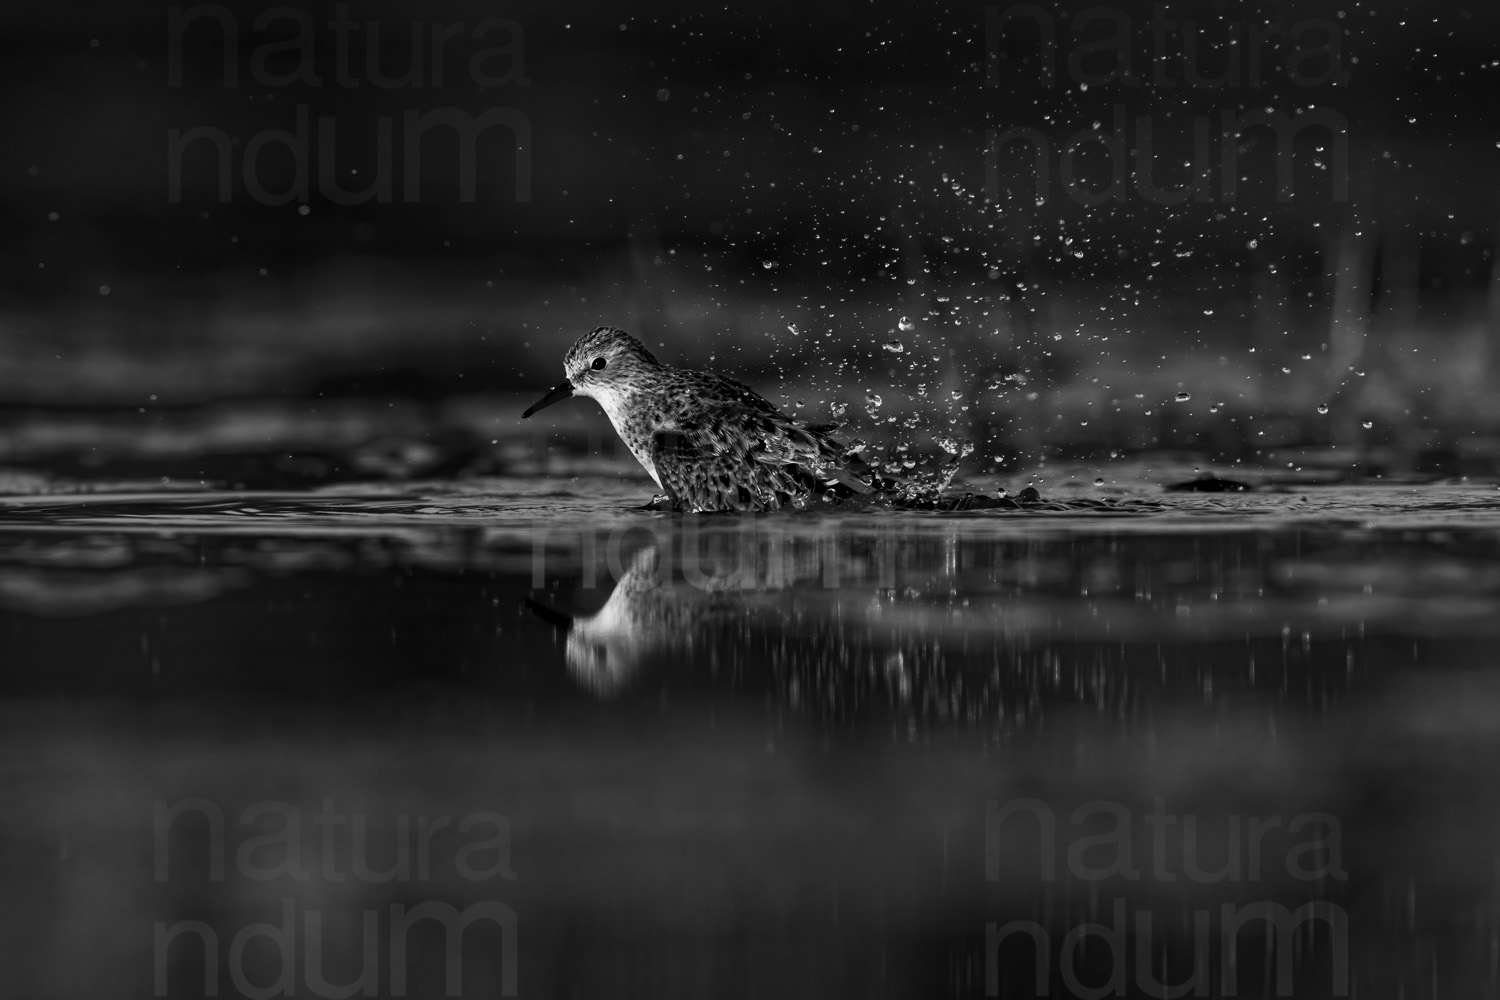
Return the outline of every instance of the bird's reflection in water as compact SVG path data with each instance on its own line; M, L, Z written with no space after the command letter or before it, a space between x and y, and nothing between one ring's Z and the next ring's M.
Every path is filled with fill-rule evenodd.
M660 558L656 547L649 547L638 552L624 576L619 580L603 607L592 615L580 616L572 621L568 630L565 655L570 672L585 687L602 696L614 695L624 687L638 667L653 640L660 641L670 628L665 623L675 609L659 577Z
M634 552L604 604L595 612L570 618L532 602L538 613L566 629L565 658L570 673L582 686L603 698L621 693L642 673L648 661L672 652L690 658L704 652L705 640L712 635L746 631L763 618L789 623L798 587L815 587L821 579L822 561L815 546L774 544L744 546L735 535L692 538L689 549L654 542Z
M838 725L881 722L900 734L962 727L1009 733L1036 728L1056 709L1084 709L1129 726L1146 724L1165 703L1275 712L1288 705L1287 691L1299 691L1305 706L1323 710L1366 676L1365 666L1383 643L1366 635L1364 609L1277 587L1289 555L1248 536L1203 540L1150 537L1100 539L1053 534L982 536L964 528L931 525L916 531L791 532L738 527L662 532L644 546L607 555L595 541L582 546L585 584L608 562L618 580L597 611L566 615L567 592L531 607L566 631L563 659L579 686L601 698L642 691L766 697L781 710ZM1213 546L1212 572L1191 572L1183 547Z

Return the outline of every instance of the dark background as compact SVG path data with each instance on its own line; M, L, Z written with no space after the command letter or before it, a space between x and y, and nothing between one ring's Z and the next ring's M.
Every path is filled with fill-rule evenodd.
M1063 7L773 4L726 12L658 2L615 14L593 6L391 1L348 5L341 31L337 5L8 4L3 15L0 286L0 399L15 413L82 405L161 414L251 398L440 400L400 432L430 441L460 433L479 445L511 430L484 393L535 393L556 381L562 350L582 331L606 321L637 332L671 361L712 366L814 410L882 395L864 430L896 414L921 447L945 418L994 462L1185 446L1211 456L1282 464L1276 451L1347 468L1467 472L1492 468L1498 286L1493 272L1500 153L1500 10L1483 3L1195 5L1159 31L1148 3ZM1290 185L1277 191L1278 137L1264 126L1232 135L1238 180L1223 177L1225 121L1256 110L1324 117L1285 146ZM415 140L406 114L505 113L467 155L443 127ZM1141 166L1167 192L1203 175L1199 196L1171 205L1142 186ZM174 185L171 135L216 129L229 159L206 138L185 146ZM349 192L383 180L391 196L342 205L324 175ZM1066 164L1068 137L1119 133L1117 151L1090 141ZM991 135L1020 127L1034 138L986 157ZM1114 30L1125 31L1133 81L1118 80ZM304 185L280 135L299 131ZM454 26L441 71L433 63L434 40ZM1035 139L1049 143L1039 181L1031 162ZM391 130L391 155L378 155L380 123ZM41 454L12 445L13 463ZM420 176L409 192L408 147Z
M1106 797L1142 816L1163 796L1215 840L1233 819L1327 810L1346 821L1350 883L1107 886L1165 924L1201 902L1327 893L1349 910L1358 995L1495 992L1494 779L1500 695L1491 676L1496 587L1488 486L1255 493L1162 505L1160 518L653 518L629 510L650 488L590 402L559 406L523 425L520 410L558 380L565 346L598 322L626 326L675 364L713 365L811 417L847 410L853 433L918 455L949 434L977 441L967 467L1056 496L1144 494L1198 464L1250 478L1490 477L1500 471L1500 285L1495 272L1500 10L1487 3L1196 5L1158 54L1148 3L1098 8L1126 27L1137 83L1109 79L1104 19L1073 26L1079 4L990 32L991 7L911 4L628 7L396 2L350 5L388 75L450 24L448 72L382 86L360 46L339 85L336 4L308 5L312 83L255 79L298 72L289 16L255 28L261 5L206 6L174 47L169 4L10 2L0 9L0 494L98 490L95 496L6 498L0 560L0 771L9 776L0 870L10 900L0 975L27 996L148 990L154 920L205 919L227 935L280 911L286 883L153 878L153 804L209 794L231 814L269 797L313 817L329 794L385 832L401 817L495 808L516 822L516 884L434 883L431 899L504 898L521 913L526 993L921 995L978 991L984 923L1049 911L1068 929L1095 912L1099 883L1043 881L1019 854L1014 882L982 881L984 802L1038 794L1059 809ZM756 582L743 593L609 580L609 544L636 538L643 522L674 546L696 537ZM467 159L450 135L423 140L416 197L405 199L404 115L506 113ZM1231 136L1239 177L1226 197L1222 119L1264 110L1333 122L1282 147L1264 127ZM347 916L427 889L314 885L301 901ZM416 478L457 481L268 497L164 491ZM306 108L308 192L284 199L297 163L273 143L245 174L247 152L297 125ZM221 201L212 138L190 147L173 190L171 134L201 127L228 144L231 186ZM320 167L349 190L386 175L393 199L345 206L319 186ZM1334 26L1338 55L1306 55L1289 37L1303 20ZM1204 198L1169 205L1140 185L1139 164L1165 189L1205 173ZM1039 183L1023 143L987 160L991 129L1047 145ZM192 996L203 971L183 948L169 993ZM510 82L476 82L468 62L490 43L514 46L485 65ZM611 701L580 663L622 669ZM1185 924L1173 923L1172 972L1190 958ZM474 26L496 16L520 28L475 41ZM1300 969L1321 976L1324 944L1308 940ZM373 152L382 120L393 132L389 170ZM628 470L638 479L568 481L574 473ZM1292 167L1285 199L1277 193L1278 151ZM498 992L471 966L470 994ZM901 567L891 584L859 567ZM352 961L352 932L328 947Z

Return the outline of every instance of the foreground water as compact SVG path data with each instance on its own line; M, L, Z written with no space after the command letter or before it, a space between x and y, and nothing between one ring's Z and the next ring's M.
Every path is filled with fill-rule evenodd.
M24 996L1116 996L1484 996L1500 986L1500 490L1476 486L1324 487L1239 495L1172 495L1147 484L1054 490L1052 510L689 517L631 510L644 497L615 480L501 480L301 493L111 493L0 499L0 624L5 914L0 974Z

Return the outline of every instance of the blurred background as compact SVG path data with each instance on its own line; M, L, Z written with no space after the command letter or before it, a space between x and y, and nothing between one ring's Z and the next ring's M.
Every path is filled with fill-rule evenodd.
M1334 477L1493 474L1500 449L1500 274L1494 267L1500 151L1500 8L1482 2L1218 4L1182 14L1145 4L971 5L940 11L912 2L828 10L778 3L733 13L662 1L614 14L599 6L399 0L294 5L81 3L60 6L20 0L0 12L4 183L0 187L0 461L13 477L142 476L237 486L529 469L550 450L623 456L591 403L576 403L521 426L517 410L559 379L561 354L579 333L604 322L632 330L670 362L716 368L817 420L839 416L895 459L937 451L937 438L974 440L973 472L1159 451Z
M0 766L10 807L0 813L1 980L34 997L197 995L249 968L247 995L284 992L267 936L234 957L239 933L288 911L329 916L329 980L352 991L363 916L426 900L503 900L521 915L521 996L976 996L990 954L986 924L1025 917L1066 934L1119 900L1164 922L1157 959L1175 985L1200 952L1188 911L1234 901L1333 902L1350 914L1349 947L1298 932L1299 996L1339 995L1329 956L1349 958L1353 995L1411 997L1500 993L1499 785L1500 689L1492 675L1500 593L1492 485L1500 474L1499 6L1492 2L1110 4L755 4L734 12L652 0L624 8L535 2L167 3L9 0L0 24ZM732 374L809 420L841 419L888 464L914 468L971 444L967 473L1042 493L1084 515L656 518L630 509L650 488L593 403L578 400L521 423L520 411L558 381L567 345L604 322L635 332L667 361ZM1033 797L1058 810L1107 797L1138 818L1158 804L1200 823L1206 865L1258 858L1238 842L1239 819L1329 812L1346 824L1348 879L1298 879L1273 847L1266 881L1042 879L1026 839L994 882L985 874L988 803ZM374 865L390 870L411 822L490 809L511 819L518 879L476 884L443 864L431 881L262 878L282 830L244 810L267 800L305 817L306 863L367 857L312 827L325 808L368 820ZM1347 488L1164 498L1157 487L1196 467L1234 479L1360 483ZM476 930L465 995L498 995L517 950ZM227 837L191 817L164 834L154 808L197 798L223 812ZM1272 938L1246 944L1243 981L1268 994ZM206 923L213 942L157 949L157 924ZM417 935L422 994L435 996L443 938ZM1007 944L1005 991L1033 996L1041 977ZM1100 838L1076 822L1056 840L1062 854ZM215 882L211 853L223 843L239 875ZM362 483L271 497L237 491ZM1374 481L1472 480L1396 491Z

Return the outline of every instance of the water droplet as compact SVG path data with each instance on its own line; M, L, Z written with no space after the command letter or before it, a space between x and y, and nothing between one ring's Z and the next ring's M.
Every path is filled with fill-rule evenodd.
M898 322L898 328L904 332L908 332L914 329L915 323L907 317L903 315Z
M1329 412L1329 408L1327 404L1323 403L1318 405L1316 409L1320 415L1325 415Z
M795 400L794 406L799 409L804 408L806 404L804 400Z
M880 407L884 401L881 396L872 392L867 392L865 399L866 405L872 409Z
M832 415L836 418L842 417L847 411L847 404L842 402L834 402L830 408Z
M1362 425L1366 429L1371 429L1373 426L1373 421L1365 420Z
M899 354L904 352L904 344L900 341L890 341L883 344L883 347L886 351Z
M796 324L789 324L787 328L790 333L794 336L800 336L800 332Z
M1190 393L1186 391L1179 391L1175 397L1175 402L1185 402L1191 399Z
M762 262L763 268L769 270L776 268L776 262L771 260L767 260Z
M1101 487L1104 485L1104 481L1102 477L1099 477L1094 480L1094 485L1097 487Z
M1291 374L1291 368L1283 366L1281 370L1283 374Z

